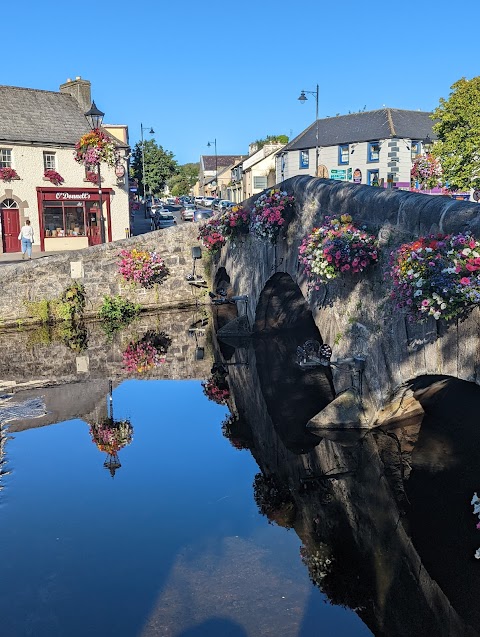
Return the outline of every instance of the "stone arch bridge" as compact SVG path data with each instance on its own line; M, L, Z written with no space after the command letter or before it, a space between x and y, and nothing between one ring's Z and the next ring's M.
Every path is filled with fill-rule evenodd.
M390 308L388 287L383 274L390 250L423 234L469 232L480 239L480 217L478 204L456 201L446 197L375 188L307 177L294 177L281 186L295 196L296 213L284 238L275 245L250 237L236 247L224 247L213 272L215 286L228 284L231 295L248 295L248 304L237 304L248 316L248 325L254 336L283 329L295 332L295 328L313 318L321 340L333 347L332 361L351 361L353 357L366 358L362 377L362 421L365 425L377 422L382 409L400 390L404 398L405 387L415 378L426 375L449 376L477 383L480 377L479 330L480 313L476 309L465 321L446 324L431 318L426 324L414 325ZM298 249L303 238L327 215L336 216L350 213L356 225L365 226L379 236L381 251L380 264L355 277L344 277L312 293L308 292L306 279L298 266ZM346 371L340 366L332 368L334 386L337 394L351 386L354 367ZM345 419L347 414L343 410L336 420ZM253 205L254 197L245 204Z

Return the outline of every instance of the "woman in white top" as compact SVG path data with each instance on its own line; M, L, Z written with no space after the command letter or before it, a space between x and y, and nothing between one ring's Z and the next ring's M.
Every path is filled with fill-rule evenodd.
M34 238L33 229L30 224L30 220L26 218L25 225L21 229L18 239L21 240L22 248L22 259L24 259L27 253L29 259L31 259L32 249L32 245L34 242Z

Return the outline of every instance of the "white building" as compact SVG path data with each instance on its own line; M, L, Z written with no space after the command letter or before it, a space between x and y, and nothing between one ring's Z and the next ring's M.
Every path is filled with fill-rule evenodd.
M260 148L255 144L251 144L249 148L249 156L236 163L231 169L230 173L231 177L229 191L229 199L235 202L240 202L266 189L275 185L276 181L275 153L283 148L285 144L277 143L267 143Z
M9 180L0 178L0 252L17 252L21 249L17 234L28 217L34 230L35 243L33 247L34 251L58 251L79 249L102 242L99 208L100 198L98 184L89 181L86 168L74 160L74 145L89 129L84 113L91 108L91 83L78 77L63 84L57 92L7 86L0 86L0 168L12 168L19 177ZM110 132L117 148L118 161L115 168L101 165L102 209L106 241L124 238L129 228L129 205L127 167L128 137L127 126L103 127ZM47 170L57 171L65 181L57 186L44 176Z
M278 183L296 175L315 175L316 154L318 150L318 177L347 181L354 183L409 189L411 184L410 173L414 159L424 151L424 140L435 138L432 129L433 122L428 112L384 108L380 110L356 113L317 120L276 154L276 178Z

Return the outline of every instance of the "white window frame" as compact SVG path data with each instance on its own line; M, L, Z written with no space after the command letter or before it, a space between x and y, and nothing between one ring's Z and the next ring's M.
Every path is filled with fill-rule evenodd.
M56 152L44 151L43 153L43 157L44 171L51 170L55 170L56 172ZM53 165L49 165L50 162L50 158L53 158Z
M0 168L11 168L13 167L12 162L12 149L4 148L0 148Z

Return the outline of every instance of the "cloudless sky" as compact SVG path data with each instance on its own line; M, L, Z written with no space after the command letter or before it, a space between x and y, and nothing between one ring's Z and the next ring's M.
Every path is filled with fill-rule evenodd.
M98 107L106 113L105 122L129 125L131 145L140 139L140 123L155 129L155 141L174 153L179 163L198 161L201 154L214 154L206 142L217 140L217 154L247 154L249 143L269 134L297 135L315 120L315 97L311 95L303 106L297 99L302 89L314 91L319 83L319 117L380 108L384 105L397 108L433 110L441 97L448 97L451 85L462 77L472 78L480 74L476 31L480 22L480 1L468 0L457 4L443 0L409 0L378 2L307 0L245 0L241 2L174 0L70 2L20 0L2 3L2 47L1 84L57 91L65 79L79 76L92 82L92 94Z

